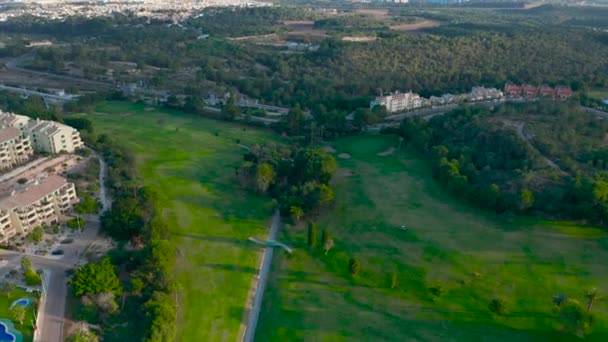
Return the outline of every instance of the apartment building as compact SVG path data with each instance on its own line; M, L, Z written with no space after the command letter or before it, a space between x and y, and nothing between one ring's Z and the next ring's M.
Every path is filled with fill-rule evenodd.
M14 127L6 127L2 128L0 125L0 171L10 169L17 165L27 162L33 155L33 150L28 136L23 136L21 131Z
M53 175L44 178L38 179L22 186L20 190L13 191L10 196L0 199L0 245L8 242L10 238L19 233L28 234L34 227L42 225L49 225L58 222L59 218L70 210L74 204L78 202L74 184L59 176Z
M84 146L78 131L72 127L59 123L51 121L36 119L32 119L26 116L11 113L7 113L0 111L0 127L13 127L19 129L24 137L28 137L33 148L36 151L52 153L58 153L64 151L72 154L75 150Z
M417 108L422 107L423 103L423 99L417 94L410 91L406 93L394 93L386 96L382 96L378 97L370 103L370 108L377 106L385 106L388 112L396 112L414 109Z
M25 134L29 136L35 150L53 153L59 153L63 151L71 153L84 146L78 131L72 127L56 122L37 119L30 121L24 128Z

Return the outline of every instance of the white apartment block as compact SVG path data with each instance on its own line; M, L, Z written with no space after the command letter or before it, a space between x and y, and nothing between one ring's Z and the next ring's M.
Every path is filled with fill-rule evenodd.
M396 93L385 96L376 97L376 99L370 102L370 108L377 106L385 106L388 112L397 112L409 110L421 107L423 106L423 100L418 94L410 92L404 93Z
M72 127L56 122L37 119L32 119L26 116L9 113L0 112L0 125L4 127L12 127L17 128L21 131L23 135L28 137L35 151L54 153L58 153L64 151L72 154L75 150L84 146L78 131Z
M58 153L63 151L71 153L84 146L78 131L72 127L57 122L35 119L37 120L31 120L25 127L25 132L30 138L35 150L53 153Z
M10 169L17 165L27 162L33 155L33 151L29 137L23 136L21 131L17 128L13 127L0 128L0 171Z
M4 244L8 242L10 238L20 233L27 234L36 226L47 225L57 223L60 217L70 210L74 204L78 202L74 184L61 177L52 175L45 178L36 180L24 185L22 190L13 192L10 196L0 199L0 244Z

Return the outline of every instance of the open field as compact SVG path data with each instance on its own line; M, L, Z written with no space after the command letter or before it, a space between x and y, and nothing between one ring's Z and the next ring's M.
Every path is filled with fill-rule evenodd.
M4 294L0 295L0 318L11 320L11 317L9 311L10 305L16 300L23 298L28 298L34 300L38 300L38 293L29 293L22 289L16 289L8 295ZM23 334L23 342L31 342L33 339L33 333L34 331L32 323L34 319L34 310L37 308L35 303L34 303L27 307L25 318L22 325L19 322L13 321L15 328Z
M424 29L436 27L441 25L442 24L438 21L432 20L425 20L420 22L409 24L404 24L392 25L389 29L396 31L407 32L416 31Z
M248 241L249 236L264 237L272 214L272 204L267 198L247 192L235 179L234 167L240 164L242 150L236 142L247 145L272 139L273 135L268 132L166 110L128 103L107 103L97 107L94 113L88 114L97 132L110 134L112 138L123 142L137 153L137 166L145 182L159 193L162 208L178 251L177 277L184 289L179 312L181 319L178 341L231 341L236 339L244 313L244 306L253 276L257 269L262 248Z
M337 140L328 150L335 149L335 154L349 154L351 159L337 158L341 168L335 180L336 201L335 208L318 219L319 228L328 227L335 238L335 247L325 256L322 250L309 251L306 245L306 230L301 228L284 229L281 241L296 248L295 254L276 253L257 336L260 341L314 340L319 341L355 340L359 341L432 340L540 341L573 340L574 336L562 332L551 301L554 294L563 293L584 303L584 293L589 287L597 286L604 294L608 293L608 235L604 230L560 222L548 222L540 219L503 217L473 209L452 196L447 195L432 178L427 164L411 152L391 150L397 143L396 137L387 136L362 136ZM592 310L596 318L594 330L585 340L608 341L608 301L597 301ZM494 297L506 300L507 313L502 316L493 315L487 307ZM357 257L362 264L360 274L353 279L348 273L349 257ZM396 274L397 288L390 289L392 272ZM439 297L431 293L433 288L441 288Z

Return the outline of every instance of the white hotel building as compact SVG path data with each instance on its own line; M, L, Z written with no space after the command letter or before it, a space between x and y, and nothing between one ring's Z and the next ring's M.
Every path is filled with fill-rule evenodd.
M376 106L385 106L388 112L392 113L397 112L409 110L421 107L423 106L423 99L417 94L410 91L406 93L398 93L398 92L385 96L376 97L370 104L370 109Z

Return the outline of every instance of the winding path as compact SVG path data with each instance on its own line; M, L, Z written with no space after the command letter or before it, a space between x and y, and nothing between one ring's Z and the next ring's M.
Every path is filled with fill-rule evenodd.
M267 282L273 255L274 247L266 247L262 260L260 270L257 281L254 285L255 289L255 294L252 305L250 309L245 328L245 333L243 339L244 342L253 342L261 308L264 293ZM280 213L277 208L274 215L268 237L269 240L276 240L280 223Z

